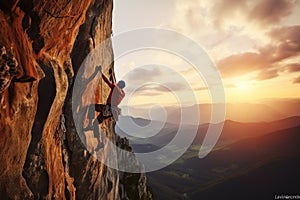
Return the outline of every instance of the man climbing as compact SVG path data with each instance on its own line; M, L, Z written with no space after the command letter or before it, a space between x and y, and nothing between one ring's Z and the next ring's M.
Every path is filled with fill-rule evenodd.
M118 120L118 117L121 112L121 109L117 107L121 102L125 95L125 91L124 93L123 89L125 86L125 82L121 80L116 84L113 82L111 83L107 77L102 73L102 77L105 82L110 88L110 92L106 101L106 104L92 104L89 108L88 118L89 122L87 127L83 130L86 131L95 129L94 130L94 137L97 138L98 144L95 150L97 151L105 146L100 140L100 133L98 128L94 129L94 126L97 125L96 120L93 125L94 112L100 112L98 116L97 117L98 124L101 124L104 120L109 118L114 117L115 120ZM96 70L102 72L102 67L97 65Z
M94 108L90 107L89 112L89 123L85 130L92 130L93 128L92 120L94 115L94 111L100 112L100 113L97 117L98 123L101 124L104 120L109 118L114 117L115 120L118 120L118 117L121 111L121 109L117 107L121 102L125 95L125 91L124 93L123 88L125 88L125 83L122 79L116 85L113 81L112 84L107 77L102 73L102 77L105 82L110 88L110 92L106 101L106 104L98 104L90 105L95 107ZM97 70L101 72L102 71L102 67L100 66L96 66Z

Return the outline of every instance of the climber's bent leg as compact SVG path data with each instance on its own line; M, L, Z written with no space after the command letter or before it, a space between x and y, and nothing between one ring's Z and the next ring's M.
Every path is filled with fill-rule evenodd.
M101 124L103 122L104 118L101 112L97 117L98 123Z
M92 130L94 129L93 124L93 120L95 116L95 112L101 112L99 116L97 117L97 118L99 122L99 117L103 111L106 105L100 104L91 104L88 109L88 123L87 127L83 129L85 131Z
M99 151L100 149L104 147L104 145L102 141L101 143L100 136L101 133L98 127L95 127L94 130L94 138L98 139L97 140L97 146L95 150L95 151ZM94 125L94 126L98 126L97 122L95 120Z

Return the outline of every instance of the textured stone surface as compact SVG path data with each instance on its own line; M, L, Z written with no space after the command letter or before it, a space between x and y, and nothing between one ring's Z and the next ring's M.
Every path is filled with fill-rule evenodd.
M80 66L87 54L103 41L111 37L112 27L112 14L113 4L112 0L65 0L43 1L13 0L0 3L0 46L1 50L0 67L0 166L0 199L149 199L153 198L146 185L146 176L142 174L132 174L122 173L107 167L98 161L87 151L76 133L72 116L71 104L72 100L71 95L73 83ZM87 92L83 95L78 109L84 108L92 103L103 103L110 90L95 79L88 83L100 88L92 101ZM114 80L114 74L112 62L113 58L112 44L108 42L102 50L99 59L102 63L94 63L110 66L104 73ZM124 148L130 148L125 140L118 137L114 132L114 121L106 120L101 127L108 138L113 142ZM94 134L85 133L85 139L92 149L98 144ZM60 124L64 113L65 127Z

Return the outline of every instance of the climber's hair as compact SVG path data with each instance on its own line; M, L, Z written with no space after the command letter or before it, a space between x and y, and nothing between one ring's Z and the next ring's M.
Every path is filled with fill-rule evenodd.
M125 88L126 84L125 85L125 81L121 80L116 84L122 89Z

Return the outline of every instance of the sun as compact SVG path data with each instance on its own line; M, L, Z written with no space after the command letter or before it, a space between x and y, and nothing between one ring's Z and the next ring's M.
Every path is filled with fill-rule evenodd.
M251 86L250 83L244 82L240 82L236 84L237 89L242 90L240 91L244 91L250 89Z

